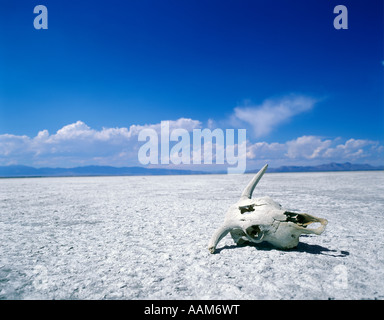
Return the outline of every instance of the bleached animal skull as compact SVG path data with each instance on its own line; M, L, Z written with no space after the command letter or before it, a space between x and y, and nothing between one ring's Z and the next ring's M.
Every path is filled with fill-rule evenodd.
M209 251L214 254L217 244L229 231L236 244L242 244L248 241L252 243L260 243L265 241L279 249L288 249L296 247L299 242L299 236L302 234L314 234L319 235L324 231L328 221L305 213L296 213L285 210L281 205L274 201L269 197L265 197L254 199L251 198L254 189L269 165L265 165L253 178L243 192L239 201L235 204L231 206L227 212L224 223L214 234L211 239L209 245ZM306 227L313 222L318 222L322 225L315 229L310 229Z

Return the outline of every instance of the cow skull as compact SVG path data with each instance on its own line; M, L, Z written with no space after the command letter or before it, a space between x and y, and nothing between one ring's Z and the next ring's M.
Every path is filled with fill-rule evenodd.
M217 244L229 231L236 244L240 245L248 241L252 243L260 243L265 241L279 249L288 249L296 247L299 242L299 236L302 234L314 234L319 235L324 231L328 221L305 213L296 213L285 210L282 206L268 197L252 199L252 193L257 184L267 169L268 165L265 165L253 178L244 190L238 202L230 207L226 215L224 223L213 235L209 244L209 251L214 254ZM318 228L314 229L307 228L308 225L315 222L322 224Z

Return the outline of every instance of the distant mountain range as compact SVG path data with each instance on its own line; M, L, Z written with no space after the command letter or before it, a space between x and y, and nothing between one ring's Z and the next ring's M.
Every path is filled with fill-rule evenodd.
M155 168L133 167L123 167L101 166L88 166L69 168L37 168L19 165L12 165L8 166L0 166L0 177L33 177L78 176L121 176L128 175L126 176L135 175L178 175L199 174L203 174L204 172L185 170Z
M150 175L184 175L199 174L222 173L226 173L226 171L214 172L208 172L187 170L137 167L122 167L100 166L88 166L69 168L37 168L19 165L12 165L8 166L0 166L0 177L39 177L84 176L127 176ZM269 168L267 172L314 172L337 171L361 171L384 170L384 166L372 166L368 164L352 164L347 162L345 163L332 163L313 166L284 166L277 168ZM245 172L248 173L256 172L259 170L253 170Z
M368 164L354 164L347 162L345 163L335 163L323 164L315 166L282 166L278 168L268 168L268 172L317 172L338 171L365 171L384 170L384 165L380 166L372 166ZM258 172L256 170L248 172Z

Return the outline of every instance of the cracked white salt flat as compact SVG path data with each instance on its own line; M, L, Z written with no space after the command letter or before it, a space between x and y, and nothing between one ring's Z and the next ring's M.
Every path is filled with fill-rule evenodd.
M237 201L243 189L253 175L150 176L144 177L95 177L0 179L0 299L330 299L384 299L384 246L383 242L384 192L384 172L342 172L336 173L266 173L254 191L253 197L269 196L289 210L308 213L329 220L325 232L319 236L301 236L298 247L285 252L266 246L236 246L229 234L220 242L214 255L208 251L208 242L213 233L222 222L229 206Z

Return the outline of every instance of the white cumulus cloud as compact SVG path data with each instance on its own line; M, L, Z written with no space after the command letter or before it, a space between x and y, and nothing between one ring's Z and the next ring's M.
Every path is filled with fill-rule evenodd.
M0 165L6 165L10 163L14 163L40 166L64 166L64 167L88 164L116 165L120 166L137 165L137 151L140 146L137 137L141 130L147 128L153 129L160 134L161 124L131 125L128 129L127 127L117 128L103 128L100 130L92 129L82 121L78 121L60 128L56 133L51 134L46 130L40 130L35 137L21 136L6 134L0 135ZM170 131L177 128L182 128L190 132L194 129L201 127L201 122L196 120L184 118L174 120L169 120Z
M272 99L266 100L260 105L237 106L234 110L234 117L250 125L256 138L267 135L274 129L281 124L288 122L292 117L299 114L312 109L317 100L310 97L299 95L294 95L278 99Z
M253 144L249 144L247 148L247 157L251 160L264 160L294 163L301 163L305 160L307 164L312 161L320 163L329 162L344 162L349 161L351 162L368 160L375 161L382 159L384 148L376 141L361 139L349 139L343 142L341 138L327 139L315 136L302 136L295 139L287 141L284 143L276 143L258 142Z
M56 133L51 133L44 129L40 131L33 137L22 135L0 134L0 165L17 164L30 165L38 167L71 167L85 165L133 166L140 165L138 161L138 150L143 145L143 141L138 141L138 136L142 129L153 129L160 137L161 129L161 123L138 125L133 124L128 127L93 129L81 120L60 128ZM263 141L253 142L248 139L246 149L249 169L258 162L268 162L270 166L318 164L332 162L364 162L379 165L384 157L384 146L377 141L353 138L326 138L310 135L304 135L285 142L267 142ZM246 119L246 113L264 116L264 120L269 124L263 126L260 132L266 132L279 122L305 110L312 108L314 101L303 97L296 97L278 103L266 102L258 108L239 109L235 111L241 118ZM193 119L182 118L168 121L170 133L176 129L184 129L192 136L193 129L204 129L202 122ZM221 155L227 150L225 145L218 148L212 144L213 158L217 160L218 151ZM271 112L279 110L282 115L278 120L268 121ZM215 127L214 121L210 120L207 125ZM257 121L247 120L258 128ZM171 158L179 155L171 153ZM196 155L191 151L194 160ZM190 168L194 170L192 162ZM208 148L210 142L206 142ZM226 128L221 128L225 132ZM160 138L157 143L160 144Z

